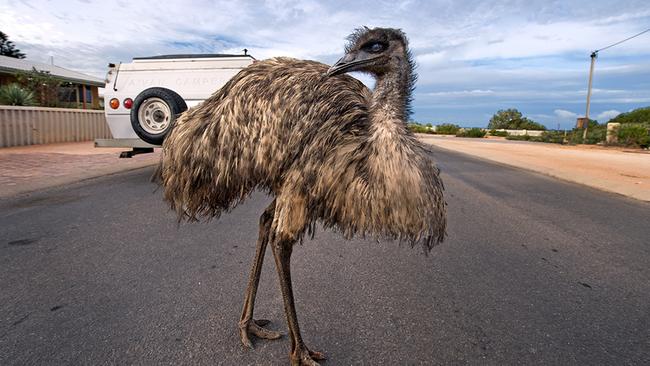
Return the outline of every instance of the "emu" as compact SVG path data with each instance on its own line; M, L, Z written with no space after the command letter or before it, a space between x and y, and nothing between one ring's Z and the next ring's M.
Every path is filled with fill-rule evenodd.
M290 260L293 246L302 240L305 233L313 236L316 223L341 232L347 239L355 236L394 239L422 245L426 252L445 238L446 208L439 171L426 148L408 129L406 124L416 75L406 36L401 30L363 27L350 35L345 55L331 68L321 63L287 58L276 58L254 63L240 72L202 104L182 114L163 144L163 155L159 171L165 198L182 219L197 220L202 217L217 217L228 212L257 189L267 191L274 199L260 217L258 240L239 325L240 338L244 346L252 348L251 336L267 339L278 339L282 334L263 328L269 321L253 319L254 304L266 247L270 244L279 277L291 344L290 359L292 365L317 365L324 355L309 349L302 339L295 310L290 271ZM345 74L352 71L367 72L377 79L373 92L357 80Z

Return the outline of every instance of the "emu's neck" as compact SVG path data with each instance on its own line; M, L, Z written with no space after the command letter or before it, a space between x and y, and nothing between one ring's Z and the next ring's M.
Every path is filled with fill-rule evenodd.
M385 129L394 130L395 127L406 127L407 118L410 113L410 106L412 86L413 81L411 67L405 67L401 70L384 74L378 77L376 83L373 93L373 100L370 112L371 120L375 129Z

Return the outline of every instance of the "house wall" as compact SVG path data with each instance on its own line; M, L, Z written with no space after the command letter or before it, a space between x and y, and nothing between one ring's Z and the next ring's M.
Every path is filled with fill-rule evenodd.
M97 86L86 85L87 95L86 101L87 101L86 109L96 109L100 107L98 90ZM0 73L0 86L9 84L17 82L16 78L13 74L5 73ZM81 84L72 84L79 89L79 103L76 108L84 108L83 107L83 99L82 90L83 88ZM67 106L72 101L59 99L59 101L63 106ZM73 105L69 105L70 108L75 108Z
M92 104L92 108L99 108L99 98L98 87L96 86L91 86L91 91L92 101L91 106Z
M0 86L5 85L16 82L16 78L12 75L8 74L0 74Z

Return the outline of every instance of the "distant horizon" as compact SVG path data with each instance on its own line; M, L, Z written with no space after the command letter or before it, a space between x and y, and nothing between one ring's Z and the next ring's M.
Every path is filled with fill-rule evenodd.
M32 61L47 63L53 56L55 65L103 78L109 62L129 62L133 57L185 53L240 53L245 48L258 59L281 56L311 59L330 64L342 56L347 35L360 25L402 28L408 34L419 77L414 96L412 119L433 124L449 122L465 126L486 126L491 116L500 109L516 108L529 118L550 128L570 129L575 125L576 118L584 115L591 52L647 29L650 25L650 12L645 1L632 0L617 4L603 0L562 2L534 1L529 2L501 1L490 3L468 0L454 2L434 1L329 2L310 0L249 2L172 1L162 4L149 0L118 1L112 5L86 0L73 3L39 0L9 1L0 2L0 29ZM590 118L605 122L619 113L650 105L650 32L599 53L595 68ZM354 75L371 87L374 82L366 76ZM152 15L151 9L161 10Z

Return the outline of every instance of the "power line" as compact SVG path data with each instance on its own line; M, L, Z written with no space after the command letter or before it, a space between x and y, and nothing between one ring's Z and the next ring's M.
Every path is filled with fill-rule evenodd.
M622 43L639 36L645 33L650 32L650 28L639 33L627 38L610 45L600 49L599 49L593 52L596 53L597 53L601 51L612 47Z
M595 61L597 57L599 52L615 46L639 36L645 33L650 32L650 28L643 31L632 36L622 40L600 49L593 51L590 56L591 57L591 61L589 77L587 97L586 111L585 116L583 128L584 128L583 136L583 140L587 139L587 134L589 121L590 103L592 84L593 74Z

